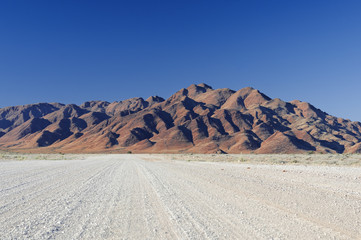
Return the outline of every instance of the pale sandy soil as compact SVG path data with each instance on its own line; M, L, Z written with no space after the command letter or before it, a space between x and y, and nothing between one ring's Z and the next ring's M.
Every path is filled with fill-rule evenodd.
M54 160L29 160L31 156L16 162L8 158L0 162L0 239L361 239L361 168L349 166L318 165L302 165L305 163L279 164L251 163L259 160L236 161L237 156L224 163L226 156L197 155L145 155L74 155L70 156L50 156ZM284 161L292 156L282 155ZM337 155L338 161L347 162ZM180 159L187 161L171 160Z
M282 165L286 164L299 165L319 165L342 166L361 166L361 154L317 154L314 153L310 154L151 154L150 156L153 158L163 159L165 157L172 160L191 161L196 161L203 162L201 161L214 162L222 162L245 163L270 164L275 164Z

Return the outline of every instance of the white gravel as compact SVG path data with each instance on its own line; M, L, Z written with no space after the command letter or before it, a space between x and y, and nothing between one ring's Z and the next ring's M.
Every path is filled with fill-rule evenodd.
M0 239L361 239L361 168L354 167L306 166L233 163L170 161L166 155L163 160L152 160L151 156L133 155L105 155L91 157L81 160L50 160L0 161Z

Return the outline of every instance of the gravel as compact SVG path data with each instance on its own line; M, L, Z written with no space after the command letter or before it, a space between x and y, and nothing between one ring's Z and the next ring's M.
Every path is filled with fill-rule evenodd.
M80 160L42 160L0 161L0 239L361 239L361 168L357 167L293 165L276 165L241 163L177 161L169 159L169 155L154 158L150 155L127 155L107 155L87 156Z

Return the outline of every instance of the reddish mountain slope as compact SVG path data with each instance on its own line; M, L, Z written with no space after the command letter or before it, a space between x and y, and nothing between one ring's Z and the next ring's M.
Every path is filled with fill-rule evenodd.
M299 153L312 151L336 153L359 153L361 148L361 123L338 118L331 116L308 103L297 101L285 102L279 99L272 99L255 89L249 87L234 91L230 89L213 89L205 84L192 85L185 89L181 89L166 100L155 95L145 100L141 98L133 98L118 102L92 101L86 102L78 106L74 104L42 103L0 109L0 148L14 151L60 152L176 152L214 153L218 152L235 153Z

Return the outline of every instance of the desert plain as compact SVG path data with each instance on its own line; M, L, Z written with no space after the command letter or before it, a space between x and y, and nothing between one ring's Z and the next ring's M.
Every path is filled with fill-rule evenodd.
M216 154L89 154L20 154L0 153L0 239L7 239L361 239L361 156L356 154L281 154L277 155L255 154L220 155Z

